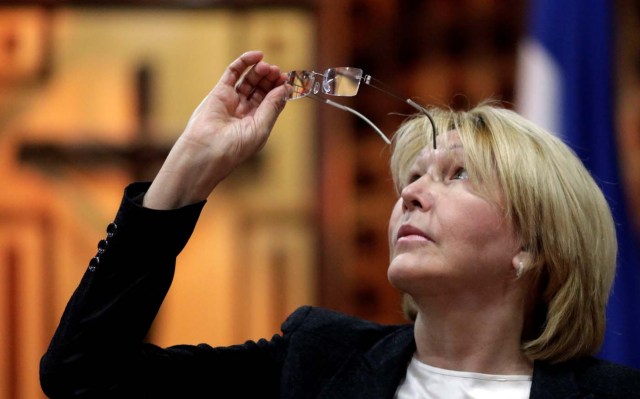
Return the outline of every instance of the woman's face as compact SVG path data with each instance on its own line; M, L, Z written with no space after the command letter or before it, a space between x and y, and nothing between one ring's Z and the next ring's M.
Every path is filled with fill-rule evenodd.
M481 289L493 290L496 284L515 279L513 264L514 258L520 251L520 245L511 223L505 218L502 206L502 195L496 190L490 199L475 192L464 168L464 150L457 132L448 132L447 149L442 148L442 139L438 149L425 148L417 157L410 169L408 182L402 189L400 197L394 206L389 225L390 263L387 277L395 287L414 296L424 294L472 292Z

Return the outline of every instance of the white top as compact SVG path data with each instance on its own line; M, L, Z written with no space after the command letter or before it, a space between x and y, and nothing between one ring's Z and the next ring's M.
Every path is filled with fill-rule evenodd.
M415 399L419 398L440 399L524 399L529 398L532 378L530 375L498 375L448 370L430 366L419 361L414 355L408 367L404 381L400 384L394 397L396 399Z

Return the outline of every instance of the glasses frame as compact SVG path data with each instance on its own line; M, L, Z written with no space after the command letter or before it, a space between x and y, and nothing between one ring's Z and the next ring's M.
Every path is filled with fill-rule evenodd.
M292 84L293 76L299 76L305 74L310 76L310 88L302 92L293 92L301 95L285 98L289 101L307 97L314 99L357 116L370 125L387 144L391 144L391 142L385 134L368 118L361 113L352 108L326 98L319 94L340 97L352 97L358 94L361 82L376 89L407 104L427 117L432 127L432 139L433 149L436 150L436 139L437 131L434 119L425 108L409 98L405 98L392 92L385 84L369 75L364 75L362 69L350 67L333 67L325 70L324 73L308 70L289 71L287 83L294 87L306 87ZM350 78L358 82L353 93L354 94L334 94L329 92L327 88L332 83L328 80L330 72L336 70L357 71ZM318 76L322 77L322 81L317 81Z

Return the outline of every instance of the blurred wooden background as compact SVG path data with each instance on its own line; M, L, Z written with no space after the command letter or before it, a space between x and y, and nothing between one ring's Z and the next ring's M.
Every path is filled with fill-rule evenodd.
M64 307L118 207L123 188L129 181L151 179L193 110L231 60L247 49L263 49L267 59L285 70L357 66L402 94L423 103L465 108L489 97L512 104L518 43L525 29L526 1L462 0L195 1L49 1L0 1L0 301L0 398L40 398L37 366ZM210 200L192 239L180 258L174 285L148 338L161 345L204 342L225 345L273 335L287 314L302 304L321 305L385 323L402 322L398 293L387 284L387 217L396 198L387 169L389 150L367 125L347 113L305 99L288 104L266 148L220 187ZM618 133L631 201L640 209L640 84L639 1L618 1ZM363 85L358 96L344 101L376 122L389 136L410 108Z

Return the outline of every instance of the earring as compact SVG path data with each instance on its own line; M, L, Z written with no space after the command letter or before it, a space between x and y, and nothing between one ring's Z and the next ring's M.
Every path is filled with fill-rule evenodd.
M524 271L524 265L523 261L519 261L518 265L516 269L516 276L518 279L523 275Z

